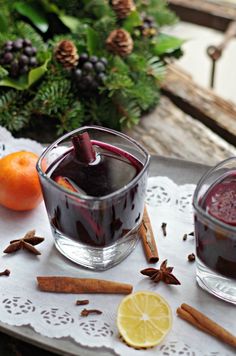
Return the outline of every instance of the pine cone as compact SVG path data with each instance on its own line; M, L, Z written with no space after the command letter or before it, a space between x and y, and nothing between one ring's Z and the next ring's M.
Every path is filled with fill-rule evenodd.
M133 48L133 41L130 35L126 30L120 29L116 29L111 32L106 41L106 44L109 51L113 53L122 57L129 55L132 52Z
M76 47L72 41L68 40L61 40L57 45L54 51L54 55L57 61L62 64L64 68L68 69L72 69L74 67L78 64L78 60L79 58Z
M133 0L112 0L111 3L111 5L116 14L119 19L123 19L127 17L130 13L131 12L135 10L136 8L134 3Z

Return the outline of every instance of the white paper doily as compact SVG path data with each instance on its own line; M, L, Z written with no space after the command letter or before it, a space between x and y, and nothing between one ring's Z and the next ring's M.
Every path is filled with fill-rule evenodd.
M43 203L37 208L30 212L16 213L0 207L0 251L4 250L10 240L16 239L22 236L31 229L36 229L37 235L45 237L45 241L38 246L42 256L34 256L23 250L11 255L0 254L0 270L7 268L11 270L11 275L7 277L0 277L0 320L5 323L16 326L27 325L42 335L53 338L70 337L83 346L94 347L100 347L105 346L119 355L155 355L168 356L172 355L193 356L234 355L233 350L219 341L197 330L177 317L175 311L180 304L185 302L197 308L235 334L236 328L234 319L235 307L213 297L202 290L196 284L194 263L188 263L187 255L194 252L194 238L189 236L187 241L183 241L183 234L193 232L192 196L195 186L190 184L179 186L167 177L153 177L149 179L146 201L159 251L160 262L167 258L169 266L174 266L174 273L181 282L181 286L170 286L163 284L153 284L149 278L140 275L140 270L148 266L140 243L135 250L127 259L117 266L107 271L97 273L81 268L64 258L55 248L45 208ZM87 278L99 278L124 282L133 284L135 290L151 290L161 294L169 303L173 312L173 328L164 341L157 347L146 350L135 350L127 346L119 339L116 323L116 310L123 296L119 295L83 295L82 299L89 299L90 303L88 307L102 310L104 314L85 318L80 316L81 307L75 305L75 301L81 297L76 295L58 294L40 292L37 288L36 279L37 275L60 275ZM4 129L0 128L0 156L21 149L30 150L37 153L42 152L42 146L31 140L15 139ZM163 236L161 226L162 222L167 222L167 237Z

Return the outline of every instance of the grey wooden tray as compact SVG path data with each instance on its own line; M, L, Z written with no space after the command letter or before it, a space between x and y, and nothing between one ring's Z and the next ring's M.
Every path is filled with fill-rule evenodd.
M113 351L103 348L86 348L77 344L70 338L64 338L58 339L52 338L48 338L37 333L32 328L25 326L20 326L16 327L0 322L0 355L8 356L19 355L28 356L34 354L34 356L47 356L55 354L59 355L78 356L92 356L96 355L108 356L115 355ZM200 178L206 171L209 167L207 166L186 161L156 156L152 156L150 168L150 176L166 176L170 178L178 184L193 183L197 183Z

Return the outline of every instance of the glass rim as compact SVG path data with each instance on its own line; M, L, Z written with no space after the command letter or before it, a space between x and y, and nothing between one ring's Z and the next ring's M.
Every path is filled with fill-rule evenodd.
M135 185L140 179L147 169L150 163L150 154L137 142L132 138L125 134L112 129L100 126L92 125L90 126L84 126L69 132L62 136L52 143L43 151L38 160L36 164L36 168L39 175L44 179L45 179L56 188L72 197L80 198L84 201L103 201L108 200L114 198L122 193L124 193ZM70 191L66 189L58 184L53 180L42 170L41 165L43 160L47 154L52 148L60 143L67 138L80 131L90 130L91 129L112 133L117 136L117 135L128 141L133 143L136 146L144 153L145 157L145 162L141 170L128 184L112 193L105 195L101 197L90 196L85 194Z
M204 182L214 171L224 165L224 164L235 160L236 163L236 156L233 156L222 161L207 171L201 178L197 184L193 197L193 206L196 212L202 216L204 218L208 220L221 228L234 233L236 232L236 226L231 225L227 224L216 218L207 213L204 209L199 206L198 200L198 193Z

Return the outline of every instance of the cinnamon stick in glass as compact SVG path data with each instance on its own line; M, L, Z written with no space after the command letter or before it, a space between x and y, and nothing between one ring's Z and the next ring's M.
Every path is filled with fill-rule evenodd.
M92 293L129 294L132 292L133 287L129 284L116 282L105 280L100 279L78 278L59 276L38 276L37 278L38 286L41 291L49 292L64 293L88 293Z
M94 161L96 157L96 154L89 136L88 132L83 132L83 133L73 137L72 140L73 145L75 154L78 160L86 164L88 164Z
M177 314L183 319L190 323L194 326L207 333L208 333L224 342L236 348L236 336L233 335L218 324L213 321L207 317L207 316L200 312L196 309L187 304L183 303L177 310Z
M144 210L143 217L141 225L139 231L143 246L146 258L149 264L150 263L154 263L158 262L159 259L158 252L154 235L147 209L145 205Z

